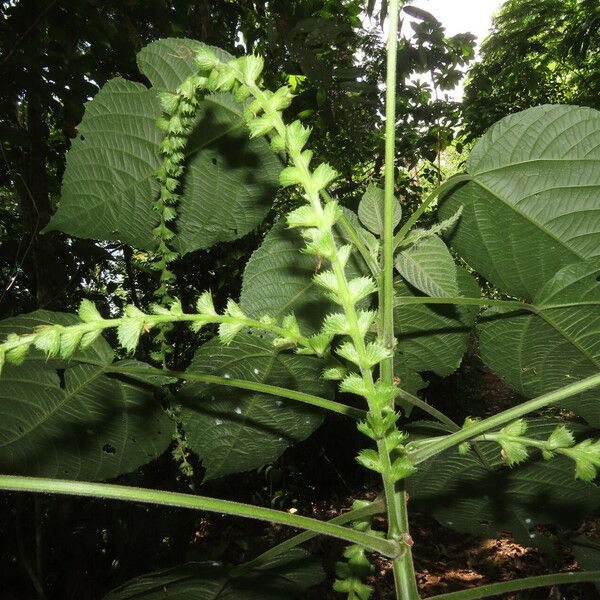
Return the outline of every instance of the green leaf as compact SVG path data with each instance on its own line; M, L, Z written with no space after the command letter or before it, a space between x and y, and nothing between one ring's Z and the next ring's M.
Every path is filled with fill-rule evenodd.
M194 53L201 46L199 42L183 39L164 39L152 43L139 53L138 62L141 72L151 81L152 88L118 78L108 82L88 105L76 139L67 155L67 162L59 208L46 230L58 230L80 237L122 241L142 249L152 249L157 245L152 233L158 221L152 204L160 189L154 175L160 164L159 146L163 135L155 123L162 110L157 92L172 91L187 77L195 72ZM176 234L172 244L182 254L241 237L253 229L263 220L271 206L281 165L264 140L249 140L243 124L242 108L229 94L214 94L201 102L193 132L185 149L187 169L174 227ZM230 56L218 50L219 57L225 60Z
M277 223L266 236L262 244L253 254L247 264L243 278L240 305L244 313L255 320L267 314L280 322L287 314L294 312L303 335L309 335L318 331L326 315L336 310L336 305L324 298L322 288L313 280L320 267L322 273L325 269L325 265L319 265L319 260L314 256L302 252L304 242L297 231L286 229L284 223ZM353 256L348 263L347 272L350 277L359 271Z
M61 231L78 237L120 241L141 248L152 248L155 244L151 231L156 226L157 220L151 201L158 195L159 185L153 175L160 165L158 146L163 136L156 124L160 109L155 93L141 84L115 78L106 83L91 102L87 103L84 117L78 128L78 137L72 140L71 148L67 154L67 163L62 185L61 202L45 231Z
M251 570L244 572L244 566L232 567L216 562L190 563L167 570L140 576L117 588L104 597L104 600L143 600L189 600L194 597L203 600L280 600L283 598L298 599L304 598L307 589L320 583L324 577L323 569L305 550L293 549L276 557Z
M375 186L370 185L367 188L358 206L358 216L363 225L373 233L380 236L384 230L384 207L385 197L384 190ZM393 207L393 226L396 227L400 221L402 216L402 209L397 200L394 200Z
M476 144L467 163L467 171L473 177L472 181L450 193L440 205L439 219L448 218L463 206L462 216L448 238L464 259L495 286L510 295L531 300L548 280L562 267L600 254L600 204L597 199L600 192L600 112L588 108L546 105L526 110L509 116L496 123Z
M431 236L422 240L417 244L397 254L395 265L397 269L407 282L426 294L433 297L455 297L459 295L457 268L454 260L444 242L438 236Z
M260 467L277 459L287 447L307 438L322 423L323 413L296 402L278 399L273 396L211 384L190 383L184 386L177 398L182 404L181 418L189 445L200 457L205 468L207 480ZM272 346L271 337L240 332L229 346L223 348L217 340L211 340L198 349L189 370L229 378L242 379L294 389L324 397L332 397L332 386L320 378L322 363L317 359L278 352Z
M147 385L140 385L129 379L106 375L104 370L112 364L113 353L105 340L100 336L85 350L78 349L70 361L54 359L48 360L42 352L33 349L26 362L18 366L7 365L0 379L0 402L3 406L0 433L0 472L38 476L91 480L108 479L132 471L160 455L168 446L174 428ZM29 332L33 326L56 324L71 325L79 322L75 316L45 311L37 312L0 322L0 339L9 331L20 333Z
M562 268L540 291L533 302L541 308L539 315L496 308L485 310L478 325L481 356L485 363L517 391L525 397L535 397L600 371L600 285L597 280L600 270L600 258L595 258ZM563 402L559 405L570 409L585 418L590 425L600 426L600 406L597 400L597 393L592 390ZM576 305L552 307L571 303Z
M395 281L396 294L400 300L400 304L395 308L394 315L395 330L398 340L397 350L404 356L407 371L420 372L431 371L441 376L450 375L459 367L463 356L466 351L471 330L479 310L477 306L459 305L402 304L401 300L403 296L412 297L422 295L397 277ZM457 267L458 296L469 297L479 297L480 293L478 285L474 278L463 268Z
M530 452L535 459L511 468L503 464L497 443L483 442L478 444L478 448L485 461L485 466L474 451L462 457L455 447L419 465L417 473L407 480L411 500L421 508L430 512L442 524L462 532L492 538L504 531L511 533L518 543L533 546L544 542L534 528L539 525L578 526L585 515L596 509L600 500L600 489L589 483L575 480L573 462L565 457L555 457L548 461L543 460L537 451ZM547 440L557 422L546 419L529 419L528 424L528 436ZM574 426L574 431L581 432L582 426Z

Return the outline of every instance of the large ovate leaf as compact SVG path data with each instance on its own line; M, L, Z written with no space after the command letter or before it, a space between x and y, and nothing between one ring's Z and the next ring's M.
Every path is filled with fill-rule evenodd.
M600 254L600 130L600 111L572 106L540 106L511 115L496 123L476 144L467 163L467 170L473 180L454 191L440 204L440 219L450 217L462 206L462 216L450 236L450 241L464 259L495 286L510 295L531 300L548 280L562 267Z
M301 252L306 244L296 229L287 229L284 223L276 224L266 236L260 247L252 254L244 272L240 302L243 311L254 318L259 318L265 315L275 318L279 322L282 318L291 313L295 314L303 334L308 335L319 330L326 315L336 310L336 305L323 296L323 288L316 284L313 279L315 274L326 267L313 255ZM347 268L349 276L358 274L359 270L356 259L351 258Z
M178 401L182 403L181 419L189 445L199 455L206 470L205 479L212 479L260 467L278 458L288 446L307 438L322 423L323 413L307 405L273 396L213 384L189 383L179 392ZM319 360L275 350L270 338L242 331L229 346L224 346L216 339L209 341L197 350L189 371L246 380L298 390L329 398L332 392L331 384L319 379L323 364Z
M79 237L122 241L142 249L151 249L156 245L151 231L157 225L157 216L152 207L159 190L154 174L160 163L158 148L162 135L155 122L161 111L156 91L173 90L195 69L193 55L201 43L184 39L167 39L154 42L140 52L138 62L141 72L153 83L151 88L119 78L109 81L88 105L77 138L68 154L60 205L46 230L58 230ZM242 107L226 94L209 95L201 103L194 131L186 148L186 172L175 228L177 234L172 243L182 254L211 246L217 242L234 240L248 233L264 219L272 203L281 166L263 138L250 141L243 125ZM219 50L224 61L230 56Z
M419 290L432 297L457 297L459 293L457 267L451 254L443 241L436 234L426 238L409 248L398 253L395 264L397 269L404 279Z
M116 78L107 82L92 101L87 104L83 120L78 128L78 135L72 142L63 179L60 205L45 231L58 230L78 237L120 241L141 248L152 248L155 243L151 231L157 220L151 204L159 191L159 185L153 174L161 164L158 148L162 135L155 122L161 110L156 94L143 85L120 78Z
M592 484L574 479L574 463L565 457L556 457L546 462L535 452L526 463L509 468L502 463L499 445L487 442L477 444L484 463L474 451L462 457L455 447L419 465L417 473L407 480L411 499L419 508L431 512L440 523L462 532L487 537L495 537L501 532L510 532L520 544L538 545L536 526L552 524L563 526L577 525L584 516L597 508L600 502L600 489ZM546 440L556 426L556 422L545 419L528 420L528 436ZM571 429L578 430L574 425L568 425Z
M398 338L397 350L403 355L408 369L417 372L431 371L441 376L447 376L457 369L467 348L469 338L478 310L478 306L468 305L443 305L402 303L402 297L412 298L423 294L397 277L395 284L397 303L394 313L395 332ZM479 297L480 291L477 282L465 269L456 266L456 278L460 297Z
M189 600L193 598L200 600L278 600L284 598L300 600L305 597L306 590L321 582L324 577L323 569L308 553L300 549L293 549L283 554L275 557L253 569L242 573L243 569L232 567L216 562L190 563L167 570L140 576L115 589L105 596L103 600L162 600L166 598L170 600Z
M162 409L150 386L105 374L113 359L113 353L106 341L100 337L87 349L78 351L71 361L47 360L41 352L32 350L27 361L20 365L7 365L0 376L0 471L27 475L92 480L108 479L132 471L160 455L168 447L173 431L173 424ZM28 333L32 327L54 324L70 325L78 321L75 316L45 311L37 312L4 321L0 324L0 340L9 332Z
M564 267L542 288L534 300L539 312L535 314L494 308L484 312L478 326L480 337L480 349L483 360L513 388L526 397L534 397L561 387L600 371L600 259L596 258ZM598 390L591 390L576 397L562 402L561 406L569 408L586 419L590 425L600 427L600 404Z

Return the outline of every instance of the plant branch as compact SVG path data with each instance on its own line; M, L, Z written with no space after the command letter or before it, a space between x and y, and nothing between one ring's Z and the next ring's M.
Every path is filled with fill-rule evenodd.
M432 416L441 423L447 425L451 430L456 431L460 430L460 427L451 419L443 413L416 396L400 388L397 388L398 396L407 402Z
M333 412L351 417L357 420L364 418L366 411L333 401L309 394L277 386L240 379L226 378L212 375L190 372L174 371L163 369L143 368L122 366L115 364L105 367L105 371L109 373L118 373L126 375L143 375L172 377L183 380L203 382L249 390L297 401Z
M547 575L535 576L503 582L495 583L473 588L430 597L429 600L478 600L499 595L521 590L565 584L572 584L597 581L600 581L600 571L584 571L582 572L556 573Z
M226 514L276 523L311 531L357 544L391 558L398 555L400 549L396 541L383 539L332 523L263 507L259 507L232 501L159 490L100 483L6 475L0 475L0 489L14 491L92 497L179 507Z
M490 430L494 429L534 411L541 409L588 390L600 386L600 373L598 373L549 393L543 395L480 421L472 423L468 427L447 436L441 436L425 447L416 449L410 453L412 462L416 465L442 452L447 449L476 437Z

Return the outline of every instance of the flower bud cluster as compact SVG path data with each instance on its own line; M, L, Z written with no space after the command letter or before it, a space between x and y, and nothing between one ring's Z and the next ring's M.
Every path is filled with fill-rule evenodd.
M158 94L163 113L156 123L165 134L159 149L164 160L155 175L160 184L160 194L153 207L159 216L159 224L152 230L158 244L157 252L158 258L153 267L160 272L160 283L154 294L164 306L174 301L170 294L170 288L176 277L167 265L179 256L171 244L175 234L171 224L177 216L176 208L180 198L180 181L184 170L185 150L190 133L191 134L199 101L199 94L205 88L206 78L199 75L192 75L183 81L174 93L162 92Z
M103 329L109 326L110 321L104 320L93 303L88 300L82 300L79 311L79 316L81 323L71 326L65 326L60 324L37 326L32 333L21 335L13 333L9 334L4 342L0 343L0 374L5 363L19 365L25 360L32 349L40 350L49 358L70 359L77 349L84 349L91 345L100 335Z

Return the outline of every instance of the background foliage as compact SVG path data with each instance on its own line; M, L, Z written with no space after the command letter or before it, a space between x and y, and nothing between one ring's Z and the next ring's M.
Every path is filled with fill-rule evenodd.
M106 317L130 303L147 309L154 285L145 254L152 247L150 206L143 203L153 190L149 176L157 165L155 118L160 110L153 90L171 87L189 73L181 55L200 41L220 47L235 56L254 50L266 57L265 81L272 89L289 82L297 95L285 116L313 126L312 148L342 174L333 194L355 211L369 181L377 184L382 176L383 41L377 22L366 19L361 2L345 0L280 2L140 1L71 3L24 0L1 3L0 69L5 85L0 101L2 251L0 265L4 285L0 305L3 318L44 308L35 315L3 321L2 332L64 319L49 310L74 310L83 296L95 299ZM321 430L322 413L274 405L259 394L221 391L209 410L197 409L198 398L215 398L216 386L188 383L168 400L156 391L153 379L125 380L105 373L124 357L100 339L86 351L99 363L93 366L52 361L9 370L4 393L14 402L4 445L12 449L1 469L86 479L114 478L165 488L188 489L286 507L358 489L370 483L347 458L355 455L356 433L329 416ZM471 141L504 115L545 102L570 102L595 107L600 66L594 40L600 18L593 2L545 0L536 11L525 1L507 1L471 74L463 107L445 97L473 56L472 35L446 36L440 23L426 12L404 10L411 34L399 39L397 150L397 189L406 218L425 191L440 181L441 153L452 146L459 126ZM219 307L232 295L248 314L282 316L296 302L301 326L315 329L328 309L309 279L320 266L306 255L297 266L298 242L277 220L295 199L294 192L275 192L279 163L262 142L238 134L240 108L224 96L214 95L201 116L184 191L177 242L183 255L174 266L183 303L189 309L200 290L212 289ZM596 239L572 240L558 214L537 219L536 193L553 193L524 171L508 191L499 172L520 170L516 160L504 164L484 140L465 167L474 179L442 202L440 219L451 217L462 206L462 218L448 240L470 266L457 265L438 236L400 252L397 291L402 296L479 296L471 267L487 278L501 297L520 298L543 306L595 294ZM210 551L193 549L186 538L195 525L190 516L165 513L165 523L132 534L132 509L78 504L36 500L37 520L24 524L22 516L34 500L4 497L4 514L16 514L0 553L5 565L17 560L24 569L6 574L10 587L34 586L41 576L53 597L96 597L132 576L188 560L240 561L249 547L243 534ZM412 493L441 523L482 536L508 530L520 541L532 543L538 523L561 524L563 492L578 500L573 522L598 506L596 487L572 480L568 464L531 464L491 480L500 463L490 449L486 469L472 456L430 463L437 476L417 475ZM597 351L577 322L597 322L583 309L546 309L545 316L521 315L501 320L491 308L479 324L482 358L524 397L534 396L598 367ZM469 306L454 309L413 304L397 310L399 375L411 393L454 373L467 349L477 309ZM310 359L275 353L268 337L242 335L225 351L212 340L197 349L191 334L177 334L173 364L194 371L245 378L330 397L332 388L318 379L318 367ZM208 565L190 582L186 568L146 576L112 592L115 599L171 580L181 593L208 589L216 580ZM302 552L267 566L275 572L295 564L299 581L274 580L272 594L300 594L318 579L308 577ZM69 516L81 556L39 536ZM562 117L545 109L526 116L557 157L565 152L546 122ZM91 554L100 556L98 568L80 581L66 576L56 557L76 562ZM571 176L583 147L564 170L549 170L544 183L575 193ZM500 265L480 251L467 231L478 232L487 247L505 246L508 229L513 237ZM599 426L592 395L569 406L591 427ZM472 204L491 193L502 199L497 213L477 214ZM136 168L115 177L115 158L134 147ZM490 495L499 488L512 501L510 514L500 514ZM218 585L233 595L240 579L220 568ZM26 405L35 385L45 410L31 416ZM528 218L513 208L528 194L534 196ZM543 261L537 266L523 249L532 238ZM223 475L249 470L233 492ZM86 181L89 165L108 174L101 183ZM98 423L82 432L81 411L92 411ZM56 428L73 432L62 448L54 444ZM556 350L554 358L527 351L543 343ZM305 454L326 466L325 473L311 473ZM83 194L100 200L95 210L79 203ZM594 199L579 190L576 203L584 209ZM532 430L544 436L552 427L542 420ZM40 434L29 439L21 429L34 424ZM548 231L562 237L560 248L548 242ZM597 113L582 111L579 121L597 120ZM507 339L504 355L489 342ZM525 159L529 149L507 137ZM549 550L553 544L541 535L535 543ZM595 173L585 171L586 183L596 187ZM125 410L127 427L111 413ZM364 265L355 256L352 269L358 274ZM549 376L541 367L550 361L556 367ZM538 506L540 497L553 500L545 510ZM75 452L68 441L87 439ZM578 127L567 113L564 128ZM107 138L114 152L100 152ZM298 450L285 448L309 438ZM362 221L375 234L378 224ZM516 46L519 60L507 59Z

